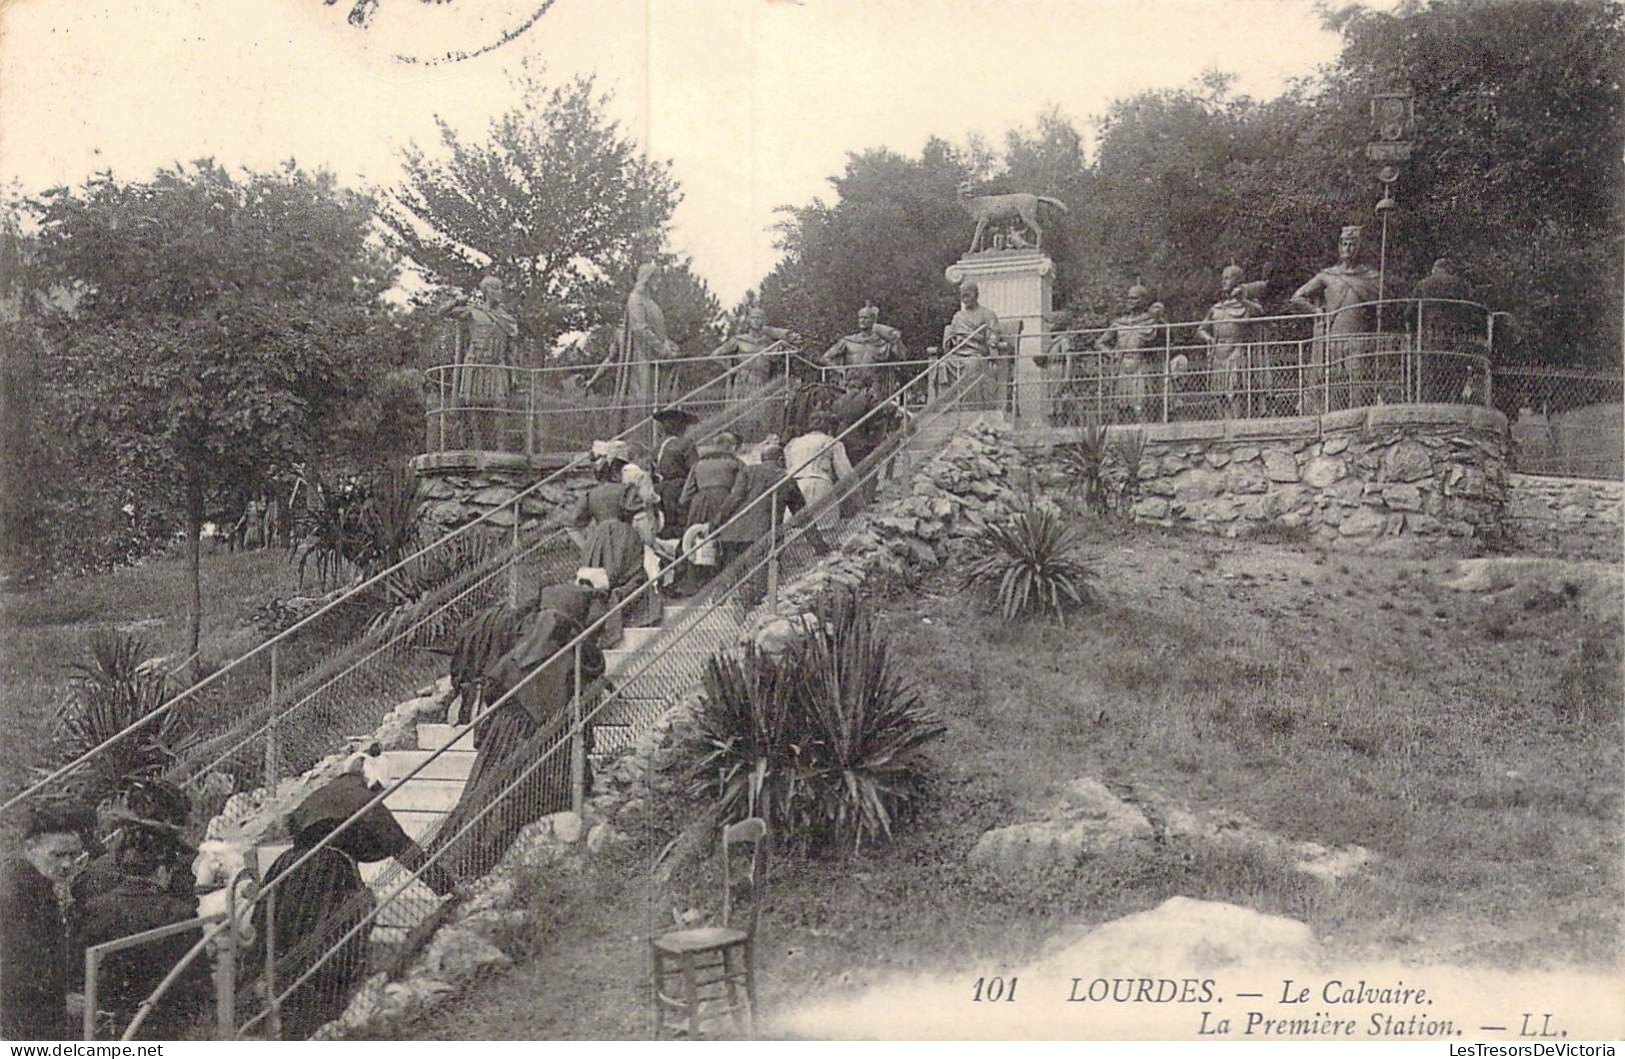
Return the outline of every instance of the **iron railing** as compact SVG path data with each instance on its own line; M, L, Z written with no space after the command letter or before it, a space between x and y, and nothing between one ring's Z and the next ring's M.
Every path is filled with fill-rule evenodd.
M781 385L788 376L789 358L797 353L780 340L753 354L727 358L689 357L658 360L649 364L649 392L636 400L621 394L589 392L583 380L589 371L581 367L523 368L481 364L444 364L426 370L431 397L426 416L426 452L489 451L538 455L579 451L604 436L607 429L647 420L657 408L681 399L701 420L773 385Z
M451 626L505 594L517 600L520 583L559 572L573 552L557 527L523 527L526 506L542 503L547 490L588 465L591 457L583 451L572 454L565 466L518 492L514 497L370 577L172 697L150 713L36 781L0 805L1 815L68 781L78 771L128 740L145 738L184 709L188 739L167 777L200 788L217 768L236 781L261 777L268 786L338 748L344 737L371 728L393 704L434 676L440 667L424 643L426 629ZM755 359L746 358L678 399L711 411L695 432L717 431L752 416L776 424L783 416L782 386L739 388L732 380ZM437 562L450 565L444 584L426 597L419 613L407 615L403 627L381 629L360 621L356 615L377 609L369 602ZM646 417L618 431L618 439L651 437L655 423ZM205 818L217 807L205 799L194 807ZM732 399L714 400L713 395L732 390ZM230 793L211 786L218 798ZM758 357L778 359L764 350Z
M249 976L264 963L253 1011L244 1013L239 1032L264 1032L282 1021L284 1006L318 1004L336 1010L367 967L421 924L434 922L443 902L423 882L424 878L470 882L490 871L522 829L549 812L582 805L588 784L587 750L594 729L621 729L622 738L652 722L672 699L696 682L706 657L737 642L746 611L745 594L774 594L779 584L812 564L833 542L819 534L820 525L839 537L833 514L869 502L873 482L899 459L935 448L952 426L947 416L978 380L969 376L948 389L859 464L852 475L787 529L780 521L776 487L794 479L795 468L678 560L687 561L759 505L768 505L772 531L745 550L618 672L585 688L577 678L568 704L520 745L505 747L437 828L421 836L421 852L374 881L374 889L359 897L358 906L333 914L331 932L277 942L274 929L265 932L266 958L250 960ZM307 862L365 813L429 771L444 754L469 745L475 726L505 707L548 668L562 665L580 676L585 648L611 619L659 590L648 582L468 722L450 730L442 744L264 886L255 897L259 923L275 924L276 916L263 911ZM879 416L895 416L912 394L928 385L931 372L925 369L824 447L840 444Z

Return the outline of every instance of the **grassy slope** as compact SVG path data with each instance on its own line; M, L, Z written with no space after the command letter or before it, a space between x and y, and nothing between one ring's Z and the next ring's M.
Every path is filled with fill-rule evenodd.
M1063 630L1003 625L944 583L890 606L898 648L951 729L933 751L940 780L923 816L893 844L850 862L779 865L762 931L763 999L768 1008L860 986L897 967L974 966L992 973L1030 960L1039 942L1063 924L1098 922L1152 906L1175 894L1226 900L1303 918L1342 955L1526 966L1611 961L1617 951L1621 853L1619 625L1597 628L1572 609L1488 614L1481 599L1436 586L1448 563L1318 556L1270 546L1129 530L1101 540L1104 608ZM579 877L548 881L535 902L549 922L521 945L528 959L447 1010L385 1034L426 1038L636 1037L645 1033L645 938L653 918L646 870L659 836L650 835ZM1153 786L1200 810L1235 810L1290 838L1366 845L1383 859L1331 892L1264 856L1216 856L1175 847L1093 862L1074 873L1018 884L962 864L983 829L1026 818L1076 775L1093 775L1122 790Z
M139 633L154 654L172 654L175 665L183 662L189 584L185 562L178 557L152 561L102 575L64 578L45 586L0 595L0 671L5 674L0 693L0 715L6 719L8 738L0 741L0 790L13 791L28 767L44 759L55 704L60 700L67 665L86 658L85 643L92 628L122 627ZM277 550L210 554L206 549L201 569L204 606L202 655L216 663L231 659L259 641L243 629L255 608L271 597L293 594L297 588L296 571Z

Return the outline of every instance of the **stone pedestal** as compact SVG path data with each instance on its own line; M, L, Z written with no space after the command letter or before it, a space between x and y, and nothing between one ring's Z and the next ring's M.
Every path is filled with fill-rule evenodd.
M1018 426L1037 426L1049 424L1050 398L1044 372L1033 359L1043 353L1045 318L1052 310L1053 261L1037 249L985 251L965 256L946 269L946 278L956 285L969 279L979 286L981 303L993 310L1008 328L1018 321L1023 325L1014 366L1015 419Z

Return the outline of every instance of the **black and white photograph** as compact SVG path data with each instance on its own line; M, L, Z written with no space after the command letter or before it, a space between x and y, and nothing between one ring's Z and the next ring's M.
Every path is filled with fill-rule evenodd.
M0 1040L61 1046L120 1042L801 1041L1430 1042L1440 1055L1613 1056L1625 1018L1625 1L1585 0L0 0Z

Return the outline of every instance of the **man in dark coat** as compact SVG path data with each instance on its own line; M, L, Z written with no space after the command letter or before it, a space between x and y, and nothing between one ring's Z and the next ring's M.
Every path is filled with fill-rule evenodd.
M794 480L787 475L782 450L778 445L769 445L762 450L760 463L746 465L748 484L743 505L730 524L724 527L718 540L720 566L725 570L745 556L756 542L770 540L776 528L782 538L787 513L799 512L805 507L805 501ZM740 599L750 607L760 603L765 596L767 577L765 545L747 561L756 569L742 569L731 572L728 576L747 579L740 591Z
M171 884L177 868L186 865L185 853L193 852L181 841L175 828L166 822L136 817L123 810L118 820L123 837L116 855L117 873L83 904L78 917L76 951L194 918L197 914L196 897L176 893ZM122 1034L152 992L203 936L198 928L104 954L97 975L97 1007L114 1013L117 1031ZM210 991L210 963L207 956L199 953L157 1001L135 1035L136 1039L176 1039L207 1003Z
M697 419L693 414L681 408L668 408L656 412L653 417L658 425L662 436L657 444L653 461L653 475L664 519L664 536L680 537L685 526L684 519L685 512L680 500L684 485L698 458L696 443L685 433Z
M72 949L64 899L71 877L84 858L84 836L91 826L88 813L60 806L37 805L26 824L21 851L6 860L0 871L0 1035L9 1040L60 1040L71 1035L66 1002L70 982L75 976L75 953Z

